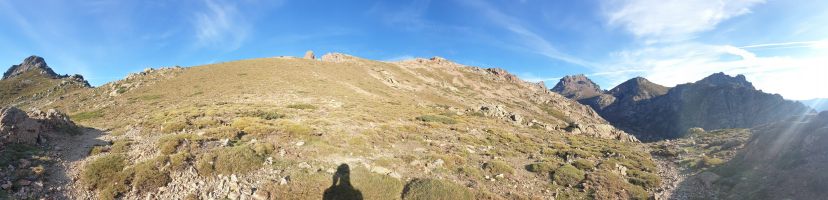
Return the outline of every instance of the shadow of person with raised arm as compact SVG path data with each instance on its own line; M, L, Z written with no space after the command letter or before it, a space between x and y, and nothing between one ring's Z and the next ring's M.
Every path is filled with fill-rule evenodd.
M358 190L353 187L350 181L350 170L348 164L341 164L337 169L336 173L332 176L333 180L332 186L325 190L323 196L323 200L362 200L363 198L362 193Z

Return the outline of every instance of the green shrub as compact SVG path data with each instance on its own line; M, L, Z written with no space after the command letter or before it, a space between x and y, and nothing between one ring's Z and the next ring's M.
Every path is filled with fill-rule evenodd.
M512 174L514 171L513 167L507 163L503 161L493 160L494 161L490 161L483 164L483 169L492 174Z
M188 152L178 152L180 153L173 154L169 156L169 160L171 169L176 170L181 170L185 169L188 165L192 158L192 154Z
M414 179L406 185L402 195L403 199L408 200L469 200L473 199L473 194L468 188L446 181L434 179Z
M103 110L96 110L94 111L82 112L72 115L70 115L70 119L73 121L83 121L103 117Z
M82 171L81 178L82 182L89 188L93 189L113 184L112 182L117 179L115 177L123 170L126 165L126 158L119 154L112 154L108 155L105 155L89 162Z
M218 139L232 139L240 137L239 130L230 126L218 126L220 127L215 127L204 130L204 136L209 138Z
M248 145L241 145L243 146L228 147L215 149L207 153L201 155L197 160L196 167L200 174L205 176L217 173L223 175L240 174L255 170L261 167L267 155L266 153L273 150L272 148L259 146L256 151Z
M396 178L386 175L369 172L369 171L361 167L357 167L352 170L350 176L352 183L356 189L360 190L364 199L396 199L400 197L400 193L404 188L404 182Z
M272 122L267 121L263 119L256 117L240 117L233 120L231 127L235 128L242 131L246 134L257 135L261 135L278 132L278 128L272 125Z
M284 131L288 133L289 135L294 136L305 136L310 134L312 130L312 128L306 125L302 124L291 123L287 123L283 125L284 127Z
M717 158L713 158L705 156L704 155L701 159L701 167L712 167L720 165L724 163L725 162L723 159Z
M287 106L287 108L298 109L302 110L309 109L316 109L317 107L313 105L309 104L300 103L298 104L292 104Z
M157 158L138 163L133 166L134 177L131 183L136 192L141 193L152 191L160 187L166 186L171 180L167 171L160 169L166 162L165 156L162 156Z
M544 162L533 163L526 166L526 168L528 171L536 173L542 175L548 175L551 173L561 165L558 163L546 161Z
M97 155L108 151L108 148L106 146L96 145L92 147L89 152L88 155L91 156Z
M256 111L245 113L244 116L252 117L256 117L267 120L273 120L283 118L286 116L283 114L281 114L275 111L270 111L256 110Z
M189 125L186 120L183 119L179 120L169 121L162 124L162 132L167 133L173 133L181 131L187 128Z
M567 186L574 186L578 184L582 180L585 178L585 173L581 170L571 165L567 164L556 169L553 174L553 179L558 185Z
M168 155L177 152L178 148L183 144L184 144L188 147L192 148L197 147L199 142L203 139L197 135L193 134L177 134L175 135L170 135L162 137L158 141L158 146L159 152L163 155Z
M657 187L661 185L661 181L659 176L655 174L650 173L637 170L628 170L627 173L630 176L629 181L630 183L641 186L645 188L653 188Z
M445 124L456 124L457 122L456 120L450 117L443 116L437 115L423 115L421 116L415 118L415 119L420 121L427 122L437 122Z
M129 140L121 139L123 140L120 140L114 141L110 149L110 152L115 153L125 153L129 151L129 148L132 142Z
M613 173L605 171L598 171L600 172L591 173L585 182L587 182L591 185L588 192L591 199L628 199L645 200L649 198L649 194L641 187L627 183L624 179Z
M462 166L457 168L457 172L467 177L471 178L478 179L483 177L483 174L481 170L480 170L476 167L475 167Z
M584 170L591 170L596 167L595 166L594 162L591 161L586 159L577 159L571 164L574 166L579 169Z

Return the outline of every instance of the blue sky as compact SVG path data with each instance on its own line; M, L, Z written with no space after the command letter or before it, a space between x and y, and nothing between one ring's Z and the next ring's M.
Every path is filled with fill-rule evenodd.
M562 75L585 73L607 89L637 75L668 86L697 80L712 73L722 71L729 74L744 74L760 89L794 99L828 98L828 11L828 1L780 0L644 0L573 1L521 0L486 1L479 0L341 1L292 0L276 1L240 0L130 1L91 0L79 1L37 0L27 1L1 0L0 8L0 65L13 66L29 55L41 55L58 73L83 74L94 86L115 80L148 67L191 66L224 61L285 55L300 56L308 49L319 53L340 52L377 60L397 60L418 57L441 56L466 65L504 68L526 80L545 81L552 87Z

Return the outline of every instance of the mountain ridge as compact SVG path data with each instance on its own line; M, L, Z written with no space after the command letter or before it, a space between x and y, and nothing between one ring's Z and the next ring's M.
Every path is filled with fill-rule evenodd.
M811 110L799 103L785 100L779 94L768 94L754 88L752 84L742 75L730 76L720 72L711 75L693 83L682 84L669 88L652 83L643 78L638 77L629 80L608 92L584 99L572 98L591 107L614 125L628 132L632 133L642 140L655 140L681 137L688 128L699 127L710 130L728 128L748 128L758 125L783 119L795 115L805 114ZM578 93L578 91L567 90L562 93ZM647 87L637 87L637 83L641 83ZM561 90L552 90L561 94ZM567 81L562 78L561 82Z

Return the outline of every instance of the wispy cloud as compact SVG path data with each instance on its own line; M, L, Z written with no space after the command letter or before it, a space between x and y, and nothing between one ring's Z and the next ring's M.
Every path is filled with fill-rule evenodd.
M225 2L214 0L205 0L204 2L206 9L195 13L194 17L195 21L193 23L196 35L197 45L201 47L220 47L226 50L234 50L240 48L247 37L250 27L248 21L239 11L236 5L230 2Z
M391 7L382 1L375 3L368 12L370 14L378 15L384 23L408 30L419 30L427 27L431 25L424 19L424 16L428 10L431 0L414 0L401 8Z
M726 0L722 1L698 0L617 0L608 1L603 5L608 24L621 27L638 37L645 38L647 42L654 42L684 40L693 38L696 33L713 29L721 22L730 18L749 13L752 6L762 3L764 0Z
M598 69L596 74L616 84L635 76L643 76L657 83L669 86L696 81L713 73L722 72L733 75L744 74L757 88L773 93L783 94L786 98L803 99L828 96L828 90L818 89L823 85L828 85L828 81L823 76L828 73L828 68L824 68L824 63L828 63L828 51L819 51L827 46L825 40L770 43L739 46L724 44L708 44L696 37L701 33L715 30L720 23L729 19L751 13L751 8L764 2L760 0L707 1L703 0L617 0L604 4L604 15L608 25L620 27L633 34L643 45L610 53L609 59ZM813 48L818 55L804 55L800 56L786 55L766 56L758 55L752 51L778 48ZM605 71L614 73L601 73Z
M738 48L749 49L767 49L790 48L816 48L816 49L828 47L828 40L817 40L813 41L809 41L787 42L774 43L756 44L743 46Z
M521 21L500 11L493 6L483 1L466 0L461 2L476 8L481 11L482 14L494 23L517 36L519 48L554 59L586 67L593 67L597 66L596 64L579 58L563 52L558 49L550 42L537 33L531 30L521 23Z

